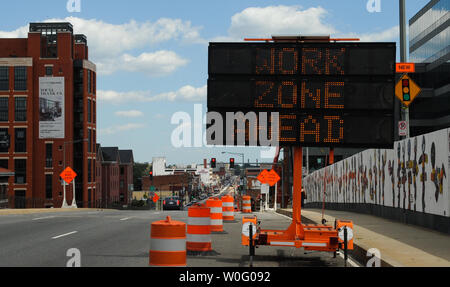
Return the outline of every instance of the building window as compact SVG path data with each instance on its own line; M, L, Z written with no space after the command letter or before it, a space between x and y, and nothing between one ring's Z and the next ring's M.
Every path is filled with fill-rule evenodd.
M124 167L120 167L120 175L123 175L124 173Z
M19 91L26 91L27 89L27 67L15 67L14 70L14 90Z
M9 132L7 128L1 128L0 131L0 153L7 153L9 152L10 142Z
M15 129L15 152L20 153L25 153L27 152L26 147L26 135L27 129L19 128L20 129Z
M91 123L92 121L91 105L91 101L92 100L88 99L87 109L88 117L88 123Z
M53 175L46 175L45 178L45 185L46 199L52 199L53 197Z
M53 144L46 144L46 163L45 167L48 168L52 168L53 166Z
M90 159L88 159L88 183L91 183L92 181L92 160Z
M28 121L27 120L27 98L25 97L16 97L15 100L15 121L22 122Z
M91 77L91 73L88 69L87 71L88 83L88 94L91 93L92 84Z
M93 153L96 153L96 130L93 130L93 138L92 149Z
M7 159L0 159L0 168L9 169L8 164L9 164L9 160Z
M25 159L16 159L15 162L15 183L18 184L25 184L26 182L26 164L27 160Z
M90 129L88 129L88 152L90 153L92 150L92 130Z
M46 67L45 68L45 75L48 76L53 76L53 68L52 66L48 66Z
M93 101L93 123L96 123L96 101Z
M9 67L0 67L0 91L9 91Z
M5 97L1 97L3 98L0 98L0 122L8 122L9 120L9 98Z

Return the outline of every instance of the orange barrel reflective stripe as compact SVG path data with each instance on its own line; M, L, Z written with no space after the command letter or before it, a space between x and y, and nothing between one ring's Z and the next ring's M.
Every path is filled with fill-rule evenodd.
M231 196L223 196L222 199L222 207L223 221L233 221L234 219L234 198Z
M166 220L159 221L151 223L151 242L149 258L149 265L152 266L175 267L186 267L186 224L183 222L170 220L172 219L168 215Z
M186 243L186 247L188 251L211 251L211 240L210 211L209 207L195 206L188 208L187 242Z
M249 213L253 212L251 210L251 197L249 196L243 196L242 199L242 212L245 213Z
M222 206L222 202L220 199L216 198L211 198L206 201L206 205L210 208L211 228L211 232L219 232L223 231L223 223Z

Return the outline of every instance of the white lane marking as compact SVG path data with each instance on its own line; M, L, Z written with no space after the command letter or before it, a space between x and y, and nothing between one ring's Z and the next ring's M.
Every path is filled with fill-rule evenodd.
M53 237L52 238L52 239L56 239L70 235L77 233L79 231L75 231L71 232L64 234Z
M55 218L55 216L50 216L46 217L36 218L32 219L32 221L43 220L44 219L48 219Z
M119 220L121 221L125 221L130 219L134 217L126 217L128 218L123 218Z

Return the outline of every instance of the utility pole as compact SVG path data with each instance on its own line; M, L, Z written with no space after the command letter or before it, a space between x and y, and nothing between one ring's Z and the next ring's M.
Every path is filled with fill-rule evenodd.
M407 54L406 23L405 0L399 0L400 26L399 24L400 30L400 62L402 63L406 63L407 61ZM409 108L406 106L402 105L402 118L406 121L407 125L407 131L406 138L410 138L410 129Z

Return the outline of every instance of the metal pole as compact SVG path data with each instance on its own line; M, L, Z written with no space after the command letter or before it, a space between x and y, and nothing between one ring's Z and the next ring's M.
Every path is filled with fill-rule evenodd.
M68 206L66 198L66 183L63 179L63 201L61 209L62 208L67 208ZM66 142L64 142L63 147L63 163L64 171L66 168L65 156L66 152Z
M399 10L400 16L399 14L400 24L400 60L402 63L407 62L407 52L406 25L405 0L399 0ZM404 120L406 121L407 125L407 131L406 138L410 138L410 125L409 112L409 108L405 106L405 107L402 108L404 112L403 113Z
M73 208L77 208L76 200L75 185L75 177L73 180L73 200L71 206Z

